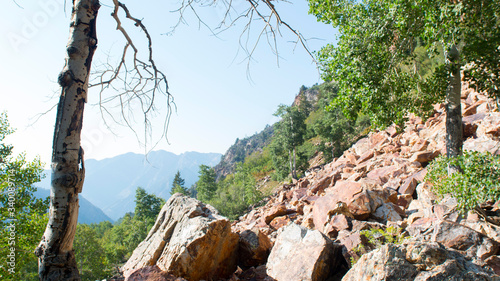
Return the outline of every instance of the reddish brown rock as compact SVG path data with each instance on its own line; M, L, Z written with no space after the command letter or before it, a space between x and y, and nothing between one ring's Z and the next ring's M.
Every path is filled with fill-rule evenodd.
M500 275L500 258L497 254L486 259L485 262L497 275Z
M147 266L136 270L131 273L124 281L187 281L186 279L179 277L175 277L174 275L164 272L155 265L153 266Z
M440 154L440 152L436 151L418 151L420 152L415 152L411 158L410 161L415 162L415 161L421 163L428 163Z
M429 144L429 141L424 139L419 139L413 146L411 150L412 152L425 151L427 148Z
M331 219L329 223L331 227L337 231L346 230L351 228L351 224L352 218L349 217L343 214L337 214L339 215L334 215Z
M288 210L284 202L273 206L264 214L263 218L265 223L268 224L275 218L279 216L283 216L291 212Z
M357 159L357 163L358 165L374 157L374 152L373 150L369 150L367 151L361 155L360 156L358 160Z
M398 168L398 167L394 165L393 166L383 167L375 169L369 172L367 175L368 178L378 180L379 178L381 182L384 183L388 181L390 177L390 174L399 169Z
M320 281L325 280L337 273L342 263L345 263L341 253L341 246L333 243L330 239L318 231L311 230L292 223L292 224L284 228L282 232L278 235L266 265L268 275L277 280L296 281L303 280Z
M332 185L335 181L336 175L329 175L331 176L326 176L319 179L320 180L315 181L311 184L309 188L312 194L320 194L327 188ZM337 175L340 176L340 175L341 174Z
M497 243L493 240L482 234L466 226L448 221L440 221L434 228L432 240L441 243L446 246L460 251L470 258L478 258L484 261L487 258L496 254L499 248Z
M295 213L287 215L283 216L280 216L273 219L269 224L272 227L277 230L287 225L291 222L296 220L297 218L297 214Z
M418 183L417 179L413 178L415 177L410 177L405 180L405 182L399 187L398 192L401 194L405 194L412 195L414 192Z
M266 235L257 228L252 229L243 231L240 235L239 242L238 259L238 263L240 266L247 267L257 266L265 263L270 252L272 245L270 240L267 235Z

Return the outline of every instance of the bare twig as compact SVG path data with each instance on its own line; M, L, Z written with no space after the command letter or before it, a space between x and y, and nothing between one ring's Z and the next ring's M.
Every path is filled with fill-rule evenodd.
M124 125L131 129L141 144L140 134L134 128L134 108L138 106L141 110L144 129L144 144L146 151L149 144L152 144L151 150L158 144L159 140L154 143L152 139L151 120L156 112L155 102L160 94L166 97L166 108L163 132L160 139L167 138L167 132L173 106L175 110L175 104L172 96L168 90L168 83L165 75L156 65L153 55L153 46L152 39L147 29L140 19L133 16L125 5L117 0L113 0L113 11L111 15L117 24L116 29L121 33L125 40L119 62L114 64L108 61L97 67L89 87L99 88L99 100L98 105L105 123L108 128L107 117L111 117L112 122ZM138 47L123 24L119 13L124 13L126 19L131 21L144 35L147 43L146 51ZM114 117L109 108L119 108L119 117ZM112 94L108 95L110 89Z
M236 25L237 22L246 21L243 27L239 40L239 44L241 48L245 53L245 59L247 62L247 73L254 54L261 40L265 39L270 48L275 55L278 65L280 60L277 37L282 37L281 28L284 27L294 35L296 39L292 42L303 47L303 48L312 59L312 61L316 63L314 56L307 46L307 39L296 29L283 20L276 8L275 4L280 0L246 0L247 7L241 11L237 11L232 0L218 0L214 1L198 0L182 0L179 8L173 12L179 13L179 19L176 25L173 26L171 33L182 23L185 23L185 12L192 11L199 23L209 29L212 34L216 36L229 28ZM213 29L205 22L197 11L195 5L202 7L221 5L224 7L224 14L218 25ZM262 29L257 33L254 41L251 33L253 32L251 27L258 21L262 22ZM285 0L280 2L291 3Z

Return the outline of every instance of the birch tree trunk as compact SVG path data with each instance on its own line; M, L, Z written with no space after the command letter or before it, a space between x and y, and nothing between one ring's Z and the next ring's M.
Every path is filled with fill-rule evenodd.
M96 19L98 10L100 6L98 0L73 0L69 39L67 49L66 64L59 76L58 81L62 89L57 112L53 143L51 186L49 221L41 241L35 252L39 259L39 280L80 280L73 248L73 242L77 223L79 203L78 195L82 190L85 172L84 166L83 151L81 147L81 135L84 107L87 100L88 83L92 57L97 46L96 27Z
M454 45L446 54L446 60L450 68L450 73L448 85L446 92L446 143L447 157L455 157L461 155L463 141L462 120L461 101L460 103L461 95L460 52Z

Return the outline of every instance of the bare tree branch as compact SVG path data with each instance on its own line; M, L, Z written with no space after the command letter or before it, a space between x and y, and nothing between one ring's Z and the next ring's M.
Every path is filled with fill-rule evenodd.
M126 40L118 64L110 63L108 56L108 61L97 67L93 74L93 79L88 87L99 88L99 100L98 105L106 126L110 127L106 120L110 117L113 123L124 125L131 129L140 143L143 138L146 151L149 144L152 144L151 151L163 137L167 140L167 133L173 106L175 110L175 104L172 96L168 90L168 83L165 75L157 66L154 60L152 39L142 20L133 16L125 5L117 0L113 0L113 11L111 15L117 24L116 28ZM157 113L155 102L158 98L158 94L166 97L166 108L164 124L161 137L155 144L152 138L151 120ZM147 49L138 47L123 24L120 14L124 15L126 19L132 22L134 26L139 28L147 43ZM140 107L142 115L142 122L144 130L144 139L134 128L134 111L135 107ZM120 117L116 117L110 112L110 108L118 108Z
M274 3L281 2L278 0L246 0L248 6L244 9L239 11L235 8L233 0L218 0L214 1L198 0L182 0L179 8L173 12L179 13L179 19L177 23L168 34L173 33L180 24L185 22L185 12L190 11L194 14L200 25L207 27L212 34L216 36L241 21L246 21L243 26L239 41L239 45L245 53L245 59L247 62L247 73L250 62L261 40L265 39L271 50L276 56L277 64L279 65L278 37L283 37L281 30L282 26L296 37L293 43L301 46L308 54L311 58L313 62L316 62L314 57L307 44L307 39L296 29L283 20L278 12ZM212 29L205 21L197 10L195 6L203 7L210 7L222 5L224 9L224 14L218 25ZM252 41L252 26L259 20L262 24L262 30L256 34L256 38ZM289 1L283 0L282 3L290 3Z

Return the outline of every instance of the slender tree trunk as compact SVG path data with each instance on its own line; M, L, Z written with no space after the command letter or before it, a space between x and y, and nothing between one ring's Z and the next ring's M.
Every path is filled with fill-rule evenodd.
M296 149L294 146L293 151L293 173L292 175L294 179L297 179L296 164Z
M450 69L450 73L448 85L446 93L446 143L447 157L455 157L461 155L463 140L462 122L461 101L460 103L461 95L460 53L456 46L453 46L446 54L447 63L449 63Z
M96 28L96 19L98 10L100 6L98 0L73 0L73 5L70 28L70 34L67 49L66 64L59 76L58 81L62 89L57 112L53 143L51 186L51 197L49 221L41 241L35 252L39 259L39 280L80 280L73 248L73 242L77 223L79 202L78 195L82 190L85 172L84 168L83 151L81 147L81 135L84 107L87 100L88 81L92 58L97 45Z

